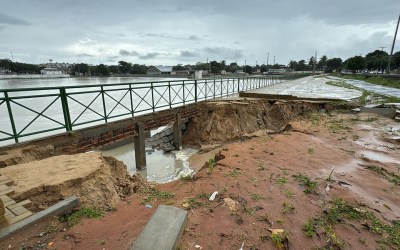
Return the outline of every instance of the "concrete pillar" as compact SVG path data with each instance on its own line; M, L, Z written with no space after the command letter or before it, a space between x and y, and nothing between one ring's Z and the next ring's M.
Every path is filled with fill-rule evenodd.
M173 124L174 146L176 150L180 150L182 146L182 126L181 113L177 113L176 115L174 124Z
M135 159L136 161L136 169L141 170L146 166L146 161L145 142L145 135L144 128L143 124L139 123L136 124L137 132L138 132L137 136L134 136Z

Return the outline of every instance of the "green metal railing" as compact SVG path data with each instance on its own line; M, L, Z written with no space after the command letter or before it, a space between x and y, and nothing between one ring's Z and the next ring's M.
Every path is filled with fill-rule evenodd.
M205 100L216 98L224 98L240 92L264 87L285 81L303 77L303 75L282 75L274 76L209 79L160 81L95 85L55 87L8 89L0 89L0 142L6 141L18 143L21 138L37 135L46 136L62 130L68 131L87 126L158 111Z

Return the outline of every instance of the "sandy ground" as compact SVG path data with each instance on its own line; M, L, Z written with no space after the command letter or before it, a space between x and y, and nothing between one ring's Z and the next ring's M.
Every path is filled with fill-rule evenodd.
M375 233L368 220L353 220L346 217L340 217L331 225L322 228L315 225L314 232L309 238L303 229L309 218L326 218L333 210L333 205L342 199L352 206L351 211L361 214L372 213L383 223L390 225L392 220L400 220L400 185L390 181L400 174L400 154L398 141L400 125L389 119L366 114L340 114L328 115L314 112L308 119L292 121L292 130L280 134L266 135L247 140L221 145L219 149L224 158L216 162L214 167L198 163L204 162L215 152L197 156L197 166L205 165L191 180L179 180L171 183L155 186L159 190L174 193L174 198L165 199L161 196L145 201L150 193L136 193L120 202L113 212L108 212L102 219L82 219L78 225L69 228L54 217L1 242L0 249L17 249L22 245L38 249L127 249L143 228L159 204L168 204L188 210L189 216L188 224L179 243L180 249L238 249L243 245L243 249L277 249L268 229L282 229L287 232L290 249L316 249L326 247L330 249L375 249L382 247L389 249L398 249L399 245L379 243L379 240L388 239L388 235ZM316 183L315 189L306 193L308 185L296 178L300 173ZM236 202L237 211L232 211L228 205L224 203L224 198L230 198ZM391 177L373 170L367 166L376 166L392 173ZM209 201L208 197L215 191L220 192L215 201ZM152 207L147 209L146 204Z

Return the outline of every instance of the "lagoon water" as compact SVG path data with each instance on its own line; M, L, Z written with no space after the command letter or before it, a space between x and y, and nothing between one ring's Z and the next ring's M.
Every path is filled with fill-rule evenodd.
M136 111L145 110L150 113L152 94L147 92L149 84L141 84L141 82L177 81L177 85L184 79L136 77L86 77L84 78L65 78L43 79L0 79L0 90L11 89L39 88L58 87L68 87L67 92L71 94L68 98L68 102L69 110L74 129L97 125L105 122L103 117L105 113L110 117L107 121L111 121L130 117L129 111L131 104ZM20 138L20 142L50 135L64 132L66 128L61 128L64 123L64 118L61 101L58 96L60 91L57 89L52 90L30 91L8 92L9 97L16 97L37 95L41 95L40 97L20 99L14 99L11 103L12 110L17 132L21 134L27 134L46 129L59 128L58 130ZM0 103L0 130L12 135L12 130L6 103ZM104 98L106 109L104 111L102 97L99 93L102 88L97 85L105 85L104 90L110 90L118 88L126 88L123 90L110 91ZM160 96L167 87L158 87L154 89L161 93L159 94L155 92L155 99L161 99L157 104L166 103ZM127 83L134 83L130 86L142 86L147 88L135 89L132 93L132 104L130 97ZM0 146L14 143L13 139L0 142ZM75 92L92 91L92 93L74 94ZM0 139L8 137L5 133L0 133ZM44 116L39 116L37 112L43 112ZM128 114L121 117L112 117L117 115ZM48 97L42 96L49 94L55 95ZM5 95L0 91L0 98ZM139 112L134 115L139 115L145 112ZM82 86L90 86L85 88L78 88ZM95 121L88 124L84 124L89 121ZM154 86L162 85L155 83ZM116 86L112 84L123 84Z

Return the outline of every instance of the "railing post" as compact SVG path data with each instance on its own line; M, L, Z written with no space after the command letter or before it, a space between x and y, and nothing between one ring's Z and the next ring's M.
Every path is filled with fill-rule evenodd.
M10 103L10 102L7 91L6 93L5 91L4 94L8 111L9 117L11 123L14 139L17 144L18 142L18 136L15 125L14 120Z
M205 92L204 96L205 94L205 100L207 100L207 78L205 81L205 88L204 86L205 90L204 92Z
M183 97L182 95L183 99L182 98L183 101L183 105L185 105L185 99L186 101L185 92L185 82L183 79L182 85L183 93Z
M221 91L221 97L223 97L223 82L221 77L220 81L221 89L220 93Z
M171 86L170 81L168 81L168 85L169 95L169 107L172 108L171 92Z
M66 92L64 87L61 87L60 90L60 95L63 112L65 125L66 127L66 131L70 131L72 130L72 126L70 116L68 105L67 97Z
M145 139L144 128L143 124L137 122L136 127L137 131L137 135L135 136L134 137L135 160L136 164L136 169L138 170L142 170L146 165L146 160L145 143Z
M229 83L230 85L229 77L226 84L227 94L227 98L229 95Z
M130 83L129 86L130 97L131 111L132 117L134 117L133 102L132 91L132 87Z
M101 87L101 91L102 99L103 107L104 115L105 123L107 123L107 118L106 107L105 102L104 89L102 85Z
M152 104L152 109L154 113L155 111L154 96L153 82L151 82L151 90Z
M213 94L213 98L214 100L216 96L215 95L216 91L215 82L215 77L213 80L213 89L214 89Z
M196 79L194 84L195 86L195 101L197 104L198 97L197 96L198 92L197 85L197 81Z
M181 113L177 112L175 117L175 121L173 125L173 131L174 141L173 139L175 149L178 150L180 150L182 146L182 128Z
M237 93L241 92L240 91L240 78L238 78L238 84Z

